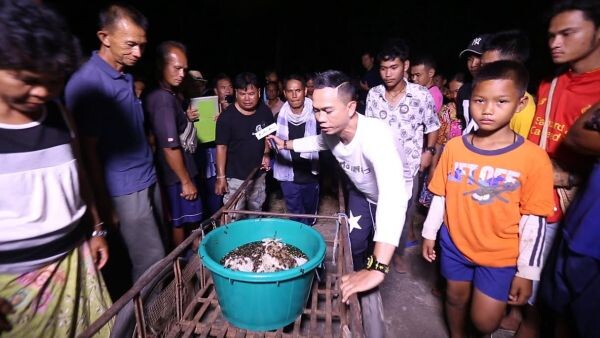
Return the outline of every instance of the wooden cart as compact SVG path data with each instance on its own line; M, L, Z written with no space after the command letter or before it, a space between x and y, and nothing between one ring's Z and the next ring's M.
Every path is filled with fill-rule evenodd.
M384 330L381 300L378 290L360 297L360 303L356 295L351 297L348 305L342 304L339 284L342 276L353 270L347 222L345 215L343 189L339 184L339 211L331 215L303 215L235 210L230 209L245 193L257 169L255 169L230 201L218 212L206 221L166 257L153 266L119 299L95 322L78 337L93 337L100 328L109 323L113 324L113 337L124 337L132 335L138 337L384 337ZM234 327L223 318L210 273L202 264L194 249L208 231L221 224L230 223L232 216L249 213L255 217L315 217L320 221L314 226L325 237L327 248L324 269L319 269L313 283L308 301L303 313L292 324L274 331L264 332L254 332Z

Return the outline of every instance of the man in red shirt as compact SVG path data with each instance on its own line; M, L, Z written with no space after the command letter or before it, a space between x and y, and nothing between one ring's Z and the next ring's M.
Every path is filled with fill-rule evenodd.
M537 107L528 139L546 150L552 160L554 171L554 187L555 213L548 219L547 230L543 246L546 257L550 250L561 220L579 180L591 167L593 161L567 148L563 141L568 131L575 121L600 98L600 4L593 0L568 0L556 3L551 9L551 14L548 26L548 44L553 62L560 67L555 77L542 82L539 87ZM535 337L539 333L538 316L532 306L526 306L527 310L515 337ZM534 305L538 283L534 283L533 294L529 301L530 305ZM503 327L508 328L510 320L503 323Z

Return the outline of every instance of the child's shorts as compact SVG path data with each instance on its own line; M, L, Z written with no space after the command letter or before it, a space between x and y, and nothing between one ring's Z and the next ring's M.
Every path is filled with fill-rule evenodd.
M440 231L441 261L441 273L448 281L470 281L473 286L488 296L502 302L507 302L512 282L516 272L516 267L488 267L480 266L468 260L457 248L450 237L447 227L443 225Z

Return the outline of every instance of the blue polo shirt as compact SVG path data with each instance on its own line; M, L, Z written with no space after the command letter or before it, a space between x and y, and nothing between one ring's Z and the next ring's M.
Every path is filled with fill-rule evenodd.
M144 122L144 114L141 101L135 96L133 81L131 74L120 73L102 59L95 50L90 58L69 80L65 89L65 99L67 107L73 114L80 132L84 136L97 138L99 155L104 165L105 179L109 195L113 197L126 195L146 189L156 181L156 176L151 149L146 138Z

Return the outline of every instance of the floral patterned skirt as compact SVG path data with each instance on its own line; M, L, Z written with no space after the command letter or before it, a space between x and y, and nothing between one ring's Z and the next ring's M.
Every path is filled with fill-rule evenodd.
M84 242L61 259L36 270L21 274L0 274L0 297L10 301L15 311L7 316L13 327L11 331L2 333L2 337L75 337L105 312L112 303L101 275L96 268L92 259L88 243ZM112 326L112 320L98 332L96 337L109 337Z

